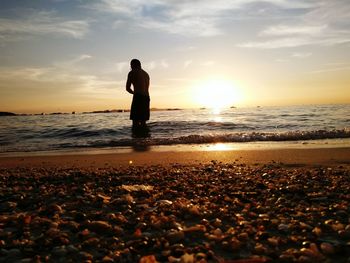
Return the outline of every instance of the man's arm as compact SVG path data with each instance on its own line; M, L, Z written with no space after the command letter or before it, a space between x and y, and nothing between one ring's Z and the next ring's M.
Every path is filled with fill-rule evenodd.
M131 78L130 74L129 72L126 84L126 91L130 93L130 94L134 94L134 92L131 88L131 83L132 85Z
M146 73L146 77L147 75L146 79L147 91L149 89L150 83L150 78L148 73Z

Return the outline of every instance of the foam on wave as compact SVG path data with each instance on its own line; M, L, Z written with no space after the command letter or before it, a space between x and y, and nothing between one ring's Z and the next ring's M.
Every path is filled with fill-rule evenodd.
M222 134L218 135L193 135L170 138L143 138L125 139L93 142L91 141L84 145L64 145L67 147L107 147L130 146L137 144L148 145L164 145L187 144L198 144L234 142L245 142L268 141L276 142L287 141L302 141L309 140L332 139L350 138L350 130L344 129L342 130L333 130L329 131L325 130L309 131L299 131L276 133L259 132L243 133Z

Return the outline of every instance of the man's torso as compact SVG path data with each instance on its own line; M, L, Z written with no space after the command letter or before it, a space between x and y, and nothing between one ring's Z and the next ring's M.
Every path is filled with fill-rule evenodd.
M133 85L134 90L134 94L137 94L149 96L149 81L150 79L148 73L141 69L137 70L134 70L130 71L129 76L130 80Z

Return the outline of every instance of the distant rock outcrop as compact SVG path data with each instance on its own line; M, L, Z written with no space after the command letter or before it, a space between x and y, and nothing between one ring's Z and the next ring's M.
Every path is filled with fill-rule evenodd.
M17 114L10 112L0 112L0 116L16 116Z

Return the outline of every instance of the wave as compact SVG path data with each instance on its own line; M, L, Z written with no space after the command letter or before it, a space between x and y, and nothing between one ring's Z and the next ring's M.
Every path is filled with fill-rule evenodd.
M23 129L16 132L21 135L21 137L25 139L35 139L39 138L46 139L64 139L87 138L119 137L125 135L127 136L130 132L130 126L123 126L116 128L98 128L91 126L93 127L76 127L54 128L46 128L41 130L40 133L35 133ZM199 130L216 131L221 131L225 130L230 131L254 130L258 128L275 128L275 126L267 127L269 126L259 127L255 127L250 125L230 123L228 122L199 122L177 121L165 121L161 122L152 122L148 124L149 129L163 137L167 137L171 133L194 132Z
M146 145L150 146L155 145L165 145L188 144L203 144L212 143L247 142L271 141L271 142L294 141L316 140L325 139L335 139L350 138L350 130L346 129L340 130L332 130L298 131L277 133L267 132L236 133L212 135L200 135L196 134L171 138L137 138L114 140L107 140L89 141L82 145L70 143L61 144L60 147L64 148L79 147L116 147L142 145Z
M113 129L106 129L108 128L102 129L97 129L93 130L93 129L89 130L81 128L73 127L75 128L59 129L53 129L45 131L43 133L40 138L79 138L96 137L108 135L118 135L118 131Z

